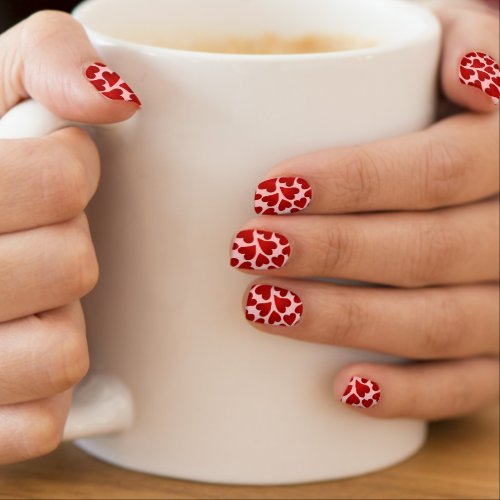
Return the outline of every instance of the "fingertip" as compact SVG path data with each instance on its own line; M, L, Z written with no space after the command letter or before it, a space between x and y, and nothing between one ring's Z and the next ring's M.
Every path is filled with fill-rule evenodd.
M333 382L333 388L334 396L339 403L352 408L362 411L368 411L372 413L378 405L381 399L382 390L377 379L378 377L374 376L373 371L369 365L350 365L340 370L337 374Z
M335 400L341 403L342 398L352 376L352 371L351 366L344 367L335 375L332 386L333 388L333 392Z
M79 73L71 79L79 78L82 85L72 87L72 92L59 92L59 99L52 99L50 107L55 113L65 119L90 124L112 124L128 120L142 107L142 103L137 95L119 75L103 63L98 66L94 63L84 62L81 66ZM99 72L94 72L91 68L96 68Z
M482 113L490 113L499 109L500 86L500 73L496 59L480 56L471 57L469 52L462 50L458 47L450 47L445 50L441 77L444 94L452 102L469 110ZM488 69L488 73L484 72L479 68L471 67L475 64L482 64ZM486 55L483 51L473 53ZM485 61L494 61L487 66ZM480 62L482 58L485 62Z
M98 61L88 63L84 65L83 74L84 77L97 93L107 101L120 104L133 105L136 110L142 106L141 101L135 92L119 74L104 63Z
M470 10L462 8L451 8L446 11L441 11L439 15L445 27L445 35L441 75L444 93L450 101L472 111L487 113L497 110L500 97L500 69L498 63L498 37L494 34L498 32L498 21L490 14L480 11Z
M459 88L465 105L471 109L484 112L490 112L498 109L500 97L500 69L497 61L492 57L481 51L474 51L462 54L457 58L456 67L458 67L458 80L460 84Z
M141 108L137 105L133 103L122 103L103 100L92 106L88 104L85 114L81 114L77 118L73 113L61 111L61 116L66 119L80 122L86 124L94 124L98 125L119 123L127 120L133 117ZM66 113L66 117L62 115Z
M126 120L135 114L142 104L138 94L131 88L134 84L133 75L123 67L119 68L125 75L126 80L113 69L101 61L81 24L70 16L62 13L49 11L40 13L20 24L15 33L20 47L15 56L22 58L23 65L13 65L13 72L19 72L18 76L28 95L40 102L52 112L65 119L76 122L97 124L114 123Z

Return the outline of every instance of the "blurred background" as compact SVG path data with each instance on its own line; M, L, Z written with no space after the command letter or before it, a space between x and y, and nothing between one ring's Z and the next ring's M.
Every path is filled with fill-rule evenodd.
M31 14L36 11L46 9L55 9L69 12L82 0L0 0L0 32L4 31L10 27Z

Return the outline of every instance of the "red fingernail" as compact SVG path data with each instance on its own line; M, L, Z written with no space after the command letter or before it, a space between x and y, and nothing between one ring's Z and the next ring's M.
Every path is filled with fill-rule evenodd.
M276 326L294 326L300 321L303 310L303 305L299 296L289 290L269 285L253 285L247 297L246 310L246 319L253 322Z
M141 107L142 103L134 92L119 75L104 64L96 61L85 69L85 75L89 82L104 96L109 99L130 102L134 102Z
M278 233L268 231L256 230L245 230L238 233L233 242L230 263L232 267L243 269L264 270L268 270L280 268L284 266L288 260L290 255L290 243L286 237Z
M378 404L380 397L380 390L378 384L370 379L357 376L353 376L350 381L341 399L341 402L353 406L363 408L369 408Z
M307 181L298 177L279 177L266 180L260 183L257 188L255 193L254 204L255 210L257 214L283 215L296 213L303 210L310 204L312 197L312 189Z
M500 67L496 60L490 56L482 52L470 52L463 57L460 64L459 73L459 79L462 84L475 87L482 91L490 97L495 104L498 104L500 99Z

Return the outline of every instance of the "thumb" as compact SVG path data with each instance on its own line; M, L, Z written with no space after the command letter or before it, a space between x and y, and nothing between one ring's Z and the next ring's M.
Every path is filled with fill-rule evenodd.
M441 18L444 28L444 39L442 73L443 88L446 95L453 102L474 111L493 111L499 103L500 95L499 39L499 27L497 14L479 7L453 7L447 6L435 12Z
M111 123L125 120L132 116L141 105L140 100L128 85L112 70L99 61L99 57L90 42L82 26L68 14L55 11L40 11L0 36L0 116L21 100L30 97L40 102L55 114L65 119L87 123Z

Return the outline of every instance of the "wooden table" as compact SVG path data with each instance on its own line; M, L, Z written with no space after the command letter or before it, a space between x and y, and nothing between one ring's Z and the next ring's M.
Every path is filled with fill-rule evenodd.
M70 444L64 444L54 454L26 463L0 467L0 499L7 499L201 499L431 499L499 499L499 416L498 405L494 405L481 412L459 420L432 424L427 444L418 454L405 462L380 472L356 478L339 481L275 487L241 487L196 483L150 476L127 471L110 466L88 456Z

